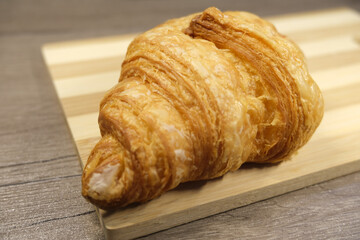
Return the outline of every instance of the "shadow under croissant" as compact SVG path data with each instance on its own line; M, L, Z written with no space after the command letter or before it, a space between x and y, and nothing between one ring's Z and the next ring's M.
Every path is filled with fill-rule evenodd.
M190 191L194 190L196 191L200 189L208 183L213 182L215 182L221 180L225 175L212 179L206 180L191 181L189 182L182 183L174 189L170 190L173 191L180 191L178 192L185 191ZM241 170L242 169L250 169L257 168L261 169L276 166L282 163L281 162L275 163L254 163L248 162L250 163L244 163L237 171Z
M225 175L213 179L207 180L201 180L193 181L182 183L175 188L169 191L170 192L181 192L198 191L207 184L211 182L213 182L220 181ZM240 171L243 169L255 169L253 168L262 169L272 167L274 167L279 165L283 162L271 163L262 163L246 162L236 171ZM125 207L124 207L117 209L105 211L103 215L103 217L109 216L113 214L113 213L117 211L121 211L125 209L138 208L139 211L142 207L145 207L146 202L144 203L133 203Z

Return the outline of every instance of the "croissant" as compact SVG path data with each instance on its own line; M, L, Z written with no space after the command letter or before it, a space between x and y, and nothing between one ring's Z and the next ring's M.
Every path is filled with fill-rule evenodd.
M272 24L250 13L244 12L222 12L212 6L201 13L171 20L136 37L129 47L123 64L119 81L105 96L100 105L99 124L102 137L90 154L82 175L82 193L84 197L97 206L103 209L119 208L135 202L145 202L155 198L184 182L216 178L228 172L237 170L244 162L273 163L285 160L308 141L321 121L323 114L323 100L320 90L309 74L302 52L295 43L278 33Z

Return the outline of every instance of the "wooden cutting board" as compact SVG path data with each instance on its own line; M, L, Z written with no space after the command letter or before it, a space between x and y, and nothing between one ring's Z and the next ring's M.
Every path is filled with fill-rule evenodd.
M282 16L268 19L277 27L280 32L287 35L299 44L308 59L310 71L323 92L326 107L323 121L311 140L292 160L273 166L264 167L244 165L240 170L215 180L182 184L177 188L148 203L115 211L105 211L97 209L107 239L126 239L141 236L271 197L349 173L360 170L360 16L354 10L341 8L325 11ZM97 121L99 103L106 90L116 84L127 47L135 35L124 35L96 39L46 44L42 50L79 153L81 165L84 165L91 149L100 138Z

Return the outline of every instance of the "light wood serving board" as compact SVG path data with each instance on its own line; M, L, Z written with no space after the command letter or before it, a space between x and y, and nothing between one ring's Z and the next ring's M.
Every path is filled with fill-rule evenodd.
M325 103L325 113L322 123L311 140L292 160L273 166L259 167L246 165L239 170L216 180L187 183L148 203L115 211L105 211L97 209L107 239L128 239L148 234L211 215L248 204L356 171L360 169L360 16L354 10L342 8L324 11L282 16L269 19L278 29L298 43L306 55L311 73L323 92ZM104 38L48 44L44 46L42 50L79 153L81 165L84 165L91 149L100 138L97 122L99 102L106 91L116 84L127 47L135 35L123 35Z

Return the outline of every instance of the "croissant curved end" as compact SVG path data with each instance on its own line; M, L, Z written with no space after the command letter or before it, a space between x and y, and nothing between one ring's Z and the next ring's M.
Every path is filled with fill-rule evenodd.
M82 195L88 200L96 205L100 206L103 208L111 208L115 200L125 193L126 187L124 184L124 179L125 177L128 184L129 184L133 181L132 173L127 169L125 169L124 162L124 151L119 151L119 147L113 136L105 135L94 148L89 157L89 159L83 173L82 182Z
M92 191L93 192L102 196L106 194L109 190L116 175L119 170L119 164L114 164L116 165L108 165L104 167L102 172L98 173L93 173L91 177L88 186L89 184L89 189L88 191L91 196Z

